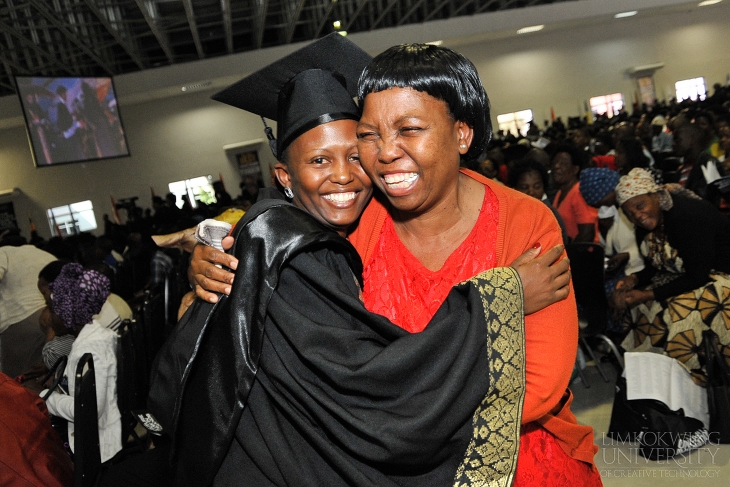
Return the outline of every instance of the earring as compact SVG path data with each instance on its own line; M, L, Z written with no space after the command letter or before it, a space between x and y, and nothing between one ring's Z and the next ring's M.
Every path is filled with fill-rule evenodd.
M294 197L294 195L290 187L284 187L284 192L285 196L289 199L293 199Z
M461 143L460 145L460 149L464 150L467 149L467 145L465 143Z

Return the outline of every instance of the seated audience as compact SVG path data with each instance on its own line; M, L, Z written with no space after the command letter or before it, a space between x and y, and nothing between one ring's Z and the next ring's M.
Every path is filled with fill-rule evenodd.
M692 123L685 123L677 128L674 135L674 147L676 155L683 158L683 163L680 169L680 176L679 183L703 198L708 198L707 190L708 180L704 173L714 166L721 177L725 174L721 163L706 150L708 146L703 143L705 136L700 125Z
M703 330L712 329L718 335L722 346L730 346L730 331L726 325L727 313L730 264L730 221L708 202L671 194L663 187L657 185L647 171L637 168L621 179L616 189L616 200L636 227L636 239L647 266L643 271L626 277L617 284L613 301L619 308L629 308L626 318L629 333L621 345L628 351L652 351L662 353L677 359L691 371L695 380L702 383L705 378L703 367L698 356Z
M101 461L105 462L112 458L121 448L121 418L117 403L116 379L117 375L116 344L116 336L114 332L102 326L93 316L99 313L109 294L110 284L108 278L93 270L83 270L80 264L70 263L64 266L59 275L49 287L52 293L52 309L60 318L65 326L75 334L76 338L69 354L65 372L68 382L68 395L55 390L46 400L49 412L68 420L68 433L70 448L74 450L74 410L75 376L78 362L85 353L93 354L96 387Z

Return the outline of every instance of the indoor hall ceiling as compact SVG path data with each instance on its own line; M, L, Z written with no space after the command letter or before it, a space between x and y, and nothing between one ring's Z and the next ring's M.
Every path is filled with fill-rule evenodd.
M269 47L317 39L335 30L334 22L340 20L340 30L355 33L496 11L579 0L0 0L0 97L15 93L14 76L86 77L115 75Z

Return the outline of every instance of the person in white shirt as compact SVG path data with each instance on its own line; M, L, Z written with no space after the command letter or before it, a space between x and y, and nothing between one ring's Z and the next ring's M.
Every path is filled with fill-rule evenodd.
M5 245L0 248L0 370L9 376L14 377L30 370L33 366L42 364L42 349L45 343L45 334L39 329L39 317L46 304L37 287L37 277L41 269L49 263L56 260L54 256L31 245L12 246Z
M121 417L117 404L116 382L117 378L116 334L92 317L99 313L109 294L110 284L108 278L93 270L84 270L80 264L72 263L65 265L56 279L49 286L52 293L52 309L61 319L66 327L72 329L77 336L71 349L65 371L68 381L68 394L54 391L46 400L49 413L68 419L69 444L74 450L74 413L75 373L79 361L84 354L91 353L94 361L101 460L105 462L112 458L122 448L121 427Z

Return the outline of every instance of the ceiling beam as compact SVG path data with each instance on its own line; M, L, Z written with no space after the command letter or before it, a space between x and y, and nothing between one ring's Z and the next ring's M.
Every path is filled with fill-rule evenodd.
M349 31L351 26L360 14L366 5L368 4L369 0L361 0L356 9L351 16L350 20L345 28L346 31Z
M418 0L407 12L404 16L401 17L401 18L396 25L399 26L403 24L425 1L426 0Z
M195 17L191 0L182 0L185 11L190 29L196 49L198 54L198 58L201 59L205 58L205 54L202 47Z
M230 0L221 0L221 6L223 18L223 22L224 32L226 44L226 49L228 54L233 54L233 45L232 22L231 9Z
M320 23L315 32L314 39L318 39L327 22L329 17L333 10L336 2L330 1L325 13L324 14Z
M58 61L55 56L40 48L33 43L12 27L6 24L0 19L0 31L4 32L15 37L26 47L34 51L38 55L47 60L58 69L62 70L62 71L72 75L74 74L69 66Z
M13 68L14 74L8 71L8 75L21 73L19 74L29 75L34 74L31 71L24 67L19 65L6 57L0 52L0 61L6 65L6 69L9 67Z
M140 70L146 68L141 57L141 53L127 42L111 24L104 14L97 7L92 0L84 0L86 5L105 27L107 30L130 57Z
M457 9L453 12L452 17L457 16L460 12L478 1L479 0L472 0L468 1L465 1L461 3Z
M143 0L135 0L136 3L150 29L158 42L168 60L169 64L174 64L174 57L168 41L163 32L161 32L151 14L147 8L147 5L152 3Z
M296 5L295 9L291 10L291 15L288 23L287 28L285 35L285 44L291 44L296 27L297 23L305 2L305 0L299 0Z
M70 42L78 47L85 54L101 67L110 75L114 75L115 71L82 41L80 40L78 35L70 31L57 17L55 12L51 12L38 0L30 0L30 2L37 11L49 22L65 36Z
M491 6L495 4L499 3L503 0L491 0L477 9L476 13L481 13L485 11ZM502 8L498 8L497 10L502 10Z
M434 7L429 14L424 20L424 22L426 22L432 19L445 5L451 1L452 0L443 0L437 5L439 6Z
M268 6L268 0L255 0L259 4L257 9L254 13L254 44L256 49L260 49L262 46L265 27L265 23Z
M380 15L370 27L371 31L376 29L378 24L382 21L392 8L399 0L391 0L388 4L383 10Z

